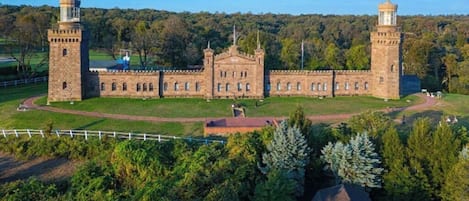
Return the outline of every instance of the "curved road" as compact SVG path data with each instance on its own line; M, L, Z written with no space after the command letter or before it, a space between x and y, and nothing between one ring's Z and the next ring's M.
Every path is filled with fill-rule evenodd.
M85 116L102 118L106 118L124 120L140 121L157 122L183 122L187 123L196 122L203 122L208 118L169 118L146 116L140 116L120 114L114 114L94 112L81 111L58 108L47 106L40 106L33 103L39 98L43 96L36 96L26 99L23 103L23 107L29 109L33 109L52 112ZM418 94L416 95L425 100L423 103L403 108L394 108L390 111L389 109L380 110L386 113L396 111L419 111L424 110L435 105L437 101L436 98L430 97L423 94ZM360 113L350 113L348 114L341 114L319 115L308 116L308 118L314 122L341 120L347 119ZM287 117L262 117L268 119L278 119L285 118Z

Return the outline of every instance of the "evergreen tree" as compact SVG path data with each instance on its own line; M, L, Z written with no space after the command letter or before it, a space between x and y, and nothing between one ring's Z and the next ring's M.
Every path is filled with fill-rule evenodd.
M393 126L389 130L384 133L383 138L383 152L384 166L387 171L385 173L383 177L384 182L384 188L391 199L397 201L412 200L412 198L408 196L409 194L409 190L408 186L412 185L411 177L409 168L406 162L407 160L405 152L406 151L404 146L400 140L397 131Z
M464 201L469 200L469 165L468 148L467 146L463 148L460 154L459 160L446 175L444 187L443 185L441 196L443 201Z
M432 184L435 196L439 196L440 192L446 177L451 169L458 160L458 152L460 148L460 140L456 139L450 126L445 122L441 122L437 129L433 135L433 141L432 154L430 154L430 161Z
M296 185L294 181L290 179L280 171L276 170L272 170L267 175L267 180L261 183L256 186L254 196L252 200L257 201L295 201L295 185Z
M291 127L296 127L300 129L301 133L302 133L306 136L308 136L310 133L312 124L311 120L307 119L304 113L304 111L302 107L298 105L294 113L291 113L288 120L288 125Z
M289 127L286 121L283 121L275 131L272 142L267 147L267 153L263 153L263 162L267 167L261 168L264 173L266 173L271 170L277 170L285 172L289 178L295 180L297 188L296 195L299 196L303 195L303 190L305 171L305 167L308 163L310 150L305 138L298 128L294 127Z
M329 167L342 183L347 183L356 184L364 187L381 188L381 177L383 170L380 166L381 162L377 154L374 149L374 144L369 140L368 136L365 132L364 134L359 134L351 139L349 143L344 145L343 143L339 142L334 144L330 143L322 150L323 155L322 158L331 167Z
M428 156L432 154L432 140L431 129L429 119L425 118L423 119L419 119L414 123L412 131L407 141L408 146L407 149L407 153L409 157L409 165L412 176L412 186L409 186L410 190L413 193L411 197L415 200L430 200L432 191L431 188L429 175L430 175Z

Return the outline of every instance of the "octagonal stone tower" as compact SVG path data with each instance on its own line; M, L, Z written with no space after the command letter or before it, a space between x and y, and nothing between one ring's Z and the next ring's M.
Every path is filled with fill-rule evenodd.
M56 26L48 30L48 40L50 44L49 65L49 75L48 98L48 102L69 101L81 101L85 95L84 86L85 75L89 68L88 46L87 45L88 41L86 33L82 27L80 21L80 0L60 0L60 20Z
M400 28L397 24L397 8L399 7L388 0L386 2L379 5L379 19L376 31L371 33L371 65L373 89L372 92L373 96L385 99L399 99L400 97L401 80L402 72L402 49L403 35L400 31Z

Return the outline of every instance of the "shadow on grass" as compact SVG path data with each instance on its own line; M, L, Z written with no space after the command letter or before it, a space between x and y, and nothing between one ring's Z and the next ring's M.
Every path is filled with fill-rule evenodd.
M79 127L73 129L82 130L86 129L88 128L99 124L105 121L105 119L100 119L96 121L95 121Z

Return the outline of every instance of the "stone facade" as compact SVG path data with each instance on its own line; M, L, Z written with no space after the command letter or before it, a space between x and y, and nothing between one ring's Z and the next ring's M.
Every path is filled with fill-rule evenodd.
M83 30L75 24L69 22L59 23L59 29L49 30L50 58L49 101L78 101L86 97L118 97L139 98L192 97L209 99L228 98L250 98L259 99L269 96L298 96L321 97L348 96L369 95L385 99L399 99L401 94L402 60L402 43L403 37L396 23L396 16L397 6L389 2L379 5L379 21L376 32L371 33L371 71L349 71L345 70L337 71L332 70L326 71L265 71L264 61L266 52L258 46L253 56L239 51L235 43L225 52L216 55L209 45L204 51L203 69L199 71L119 71L89 72L87 41ZM60 6L77 6L80 2L74 4L71 0L64 1L69 3Z

